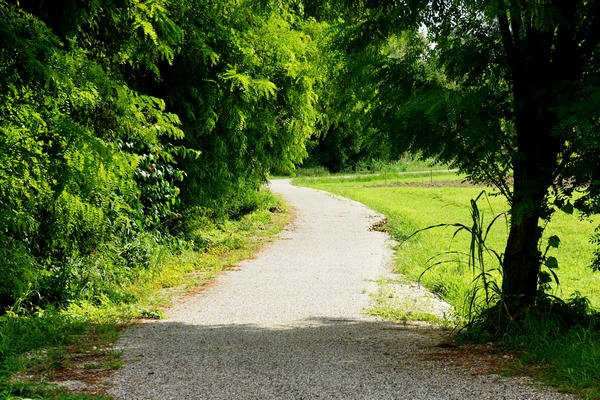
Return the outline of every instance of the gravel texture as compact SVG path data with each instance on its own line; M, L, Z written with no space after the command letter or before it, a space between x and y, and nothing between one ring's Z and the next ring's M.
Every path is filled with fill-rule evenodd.
M293 187L288 180L276 180L271 183L272 190L282 195L295 210L295 219L280 235L278 240L268 245L252 259L241 262L239 270L226 272L208 289L191 297L167 312L167 319L136 324L124 332L117 346L124 350L125 367L117 373L109 393L117 398L130 399L567 399L566 395L539 389L523 378L506 378L482 372L483 365L474 361L455 358L450 350L437 346L444 337L434 330L387 323L361 313L369 304L368 293L379 289L371 280L387 275L392 254L386 234L368 229L382 217L359 203L310 189ZM448 308L440 302L431 306L442 312Z

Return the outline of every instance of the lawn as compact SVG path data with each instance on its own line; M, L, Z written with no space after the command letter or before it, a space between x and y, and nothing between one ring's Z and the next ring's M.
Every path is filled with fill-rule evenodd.
M456 228L438 228L424 231L411 237L414 232L429 226L444 223L472 225L470 202L484 190L488 195L481 198L477 206L484 215L486 225L497 215L506 211L506 202L489 188L460 185L461 177L453 173L435 173L415 175L392 173L351 178L297 178L294 183L335 193L361 202L387 216L389 233L398 241L395 250L395 270L411 280L419 280L425 287L438 294L453 306L459 316L466 316L475 273L469 268L466 256L457 253L468 251L470 238L465 231L453 238ZM515 352L519 356L505 367L508 373L528 373L562 391L573 393L583 399L600 399L600 333L596 317L576 323L563 324L560 315L532 315L520 326L509 329L500 337L490 338L485 331L467 330L470 340L486 343L493 339L499 345ZM558 259L559 267L556 271L560 284L551 289L552 294L566 300L576 292L588 298L595 311L600 310L600 273L593 273L589 267L594 247L588 239L600 221L600 217L590 220L558 212L546 227L542 246L544 251L549 236L556 235L560 237L560 245L548 254ZM399 322L409 319L422 319L419 315L405 311L404 305L376 301L376 305L367 312ZM498 219L490 231L486 245L501 253L504 249L507 233L506 220ZM485 269L494 269L499 265L491 256L485 259ZM495 278L499 281L499 274L495 272Z
M488 223L497 214L506 211L506 203L502 197L493 195L493 188L460 186L461 176L451 173L435 173L431 174L395 174L341 178L328 177L320 178L296 178L293 183L327 191L359 201L388 216L389 231L395 239L401 241L417 230L431 225L443 223L461 223L471 226L470 201L485 190L487 194L478 203ZM449 251L467 252L470 238L465 232L453 238L456 228L438 228L423 232L396 247L396 270L411 279L417 280L426 268L439 261L447 261L427 271L421 278L421 283L447 300L460 312L464 309L474 276L467 264L466 257L456 254L448 254ZM551 293L566 300L576 292L588 297L594 309L600 308L600 273L593 273L589 267L593 249L589 239L600 218L593 220L583 219L578 216L558 212L546 227L544 236L558 235L561 241L558 249L551 249L549 255L555 256L559 263L558 276L560 284L553 287ZM491 231L487 244L499 252L503 251L507 233L506 220L498 219ZM498 267L492 258L488 258L486 268ZM429 186L429 184L440 185L442 181L452 181L452 186Z

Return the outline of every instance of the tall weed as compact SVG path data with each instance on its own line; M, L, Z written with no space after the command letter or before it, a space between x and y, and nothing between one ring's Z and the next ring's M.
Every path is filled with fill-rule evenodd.
M499 220L504 220L507 224L507 217L505 213L500 213L494 216L490 222L486 224L485 217L478 204L479 200L488 196L484 190L475 198L470 201L470 209L471 225L460 223L443 223L429 226L416 231L404 240L409 240L423 231L442 228L455 228L452 239L464 232L469 236L469 247L466 252L458 251L449 251L436 255L429 259L429 264L423 271L419 277L419 282L425 273L441 265L448 264L462 264L462 260L467 259L465 263L474 276L468 299L465 303L466 307L463 312L468 321L478 318L482 310L488 308L502 299L500 286L497 281L502 275L501 267L503 262L503 255L488 245L487 240L489 234L494 226ZM491 262L495 265L491 268L487 265Z

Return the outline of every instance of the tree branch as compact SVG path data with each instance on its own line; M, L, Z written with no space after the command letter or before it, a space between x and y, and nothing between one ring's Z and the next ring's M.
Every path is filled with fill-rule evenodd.
M505 50L507 57L511 63L514 56L514 47L513 38L510 31L509 23L507 14L505 9L499 13L497 17L500 29L502 39Z
M510 21L512 32L513 40L515 45L518 46L520 42L521 27L522 19L522 15L521 10L518 9L518 6L512 5L510 11Z
M513 197L510 189L507 183L495 162L492 157L488 155L488 165L490 165L493 170L493 173L499 178L495 179L490 172L483 168L482 169L488 178L500 191L505 197L509 203L509 205L512 205Z
M581 56L588 55L596 49L600 43L600 11L598 6L595 1L584 11L586 14L585 24L579 30L576 35L577 44L582 44L578 47Z

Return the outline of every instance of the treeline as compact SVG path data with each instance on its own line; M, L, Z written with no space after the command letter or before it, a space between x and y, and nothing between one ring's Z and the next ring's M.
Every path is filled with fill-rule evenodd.
M176 247L190 245L190 229L201 221L239 217L253 210L260 201L258 190L270 170L289 172L306 156L305 143L318 130L318 98L324 87L328 70L322 67L322 46L327 25L279 2L175 0L105 0L52 2L40 0L0 1L0 275L0 312L16 306L36 307L104 296L120 302L126 294L120 289L136 281L152 261L152 251L158 246Z

